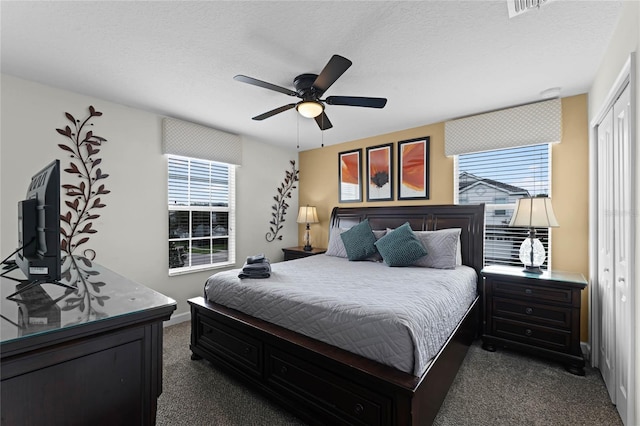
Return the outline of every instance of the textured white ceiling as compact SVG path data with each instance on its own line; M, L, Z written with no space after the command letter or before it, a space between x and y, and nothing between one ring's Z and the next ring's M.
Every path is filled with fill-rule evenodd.
M267 1L173 1L1 2L1 72L141 109L294 148L299 134L301 150L305 150L400 130L494 109L540 100L540 91L560 86L562 97L588 92L618 19L622 1L579 1L557 0L510 20L506 1L475 1L350 1L346 2L314 1L279 2ZM312 119L303 119L293 109L263 121L252 121L251 117L286 104L293 99L283 94L234 81L233 75L242 74L293 89L292 79L303 72L319 73L333 53L352 59L353 66L327 91L327 95L388 97L384 110L330 105L325 109L334 127L322 133Z

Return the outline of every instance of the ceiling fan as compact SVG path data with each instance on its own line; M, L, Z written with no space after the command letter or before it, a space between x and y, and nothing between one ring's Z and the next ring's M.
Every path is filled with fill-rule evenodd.
M383 108L386 104L387 98L380 98L345 96L330 96L325 99L321 99L322 96L337 79L352 65L351 61L339 55L333 55L320 74L301 74L294 78L293 83L296 91L243 75L235 75L234 80L250 84L302 99L296 103L291 103L261 114L252 118L254 120L263 120L295 107L302 116L309 118L314 118L321 130L326 130L333 127L324 110L326 105L342 105L375 108Z

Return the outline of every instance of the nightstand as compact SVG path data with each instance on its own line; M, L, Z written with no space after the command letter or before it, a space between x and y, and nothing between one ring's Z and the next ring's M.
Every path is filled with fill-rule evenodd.
M310 251L305 251L302 245L295 247L283 248L282 250L284 253L284 259L285 261L302 258L324 253L326 252L326 248L314 248Z
M481 273L484 278L484 291L483 348L494 352L498 346L516 349L562 362L570 373L584 375L584 360L580 346L580 324L581 292L588 284L582 274L556 271L546 271L542 274L531 274L518 267L500 266L493 265L484 268Z

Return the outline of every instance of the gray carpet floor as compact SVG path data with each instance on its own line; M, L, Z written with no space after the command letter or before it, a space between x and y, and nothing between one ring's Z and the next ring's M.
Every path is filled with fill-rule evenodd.
M478 341L471 348L433 424L441 426L524 425L623 425L608 396L599 372L588 367L584 378L567 373L559 364L501 349L493 353L482 350ZM163 392L158 401L157 425L209 425L232 426L301 425L305 424L257 393L203 360L193 361L189 358L190 322L184 322L164 329L164 361Z

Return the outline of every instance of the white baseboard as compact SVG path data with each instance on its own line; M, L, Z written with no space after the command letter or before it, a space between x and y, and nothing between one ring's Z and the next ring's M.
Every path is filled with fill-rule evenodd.
M172 315L172 316L169 320L164 322L162 326L166 327L178 324L183 322L190 321L191 317L191 313L189 312L183 312L185 313L176 314Z

